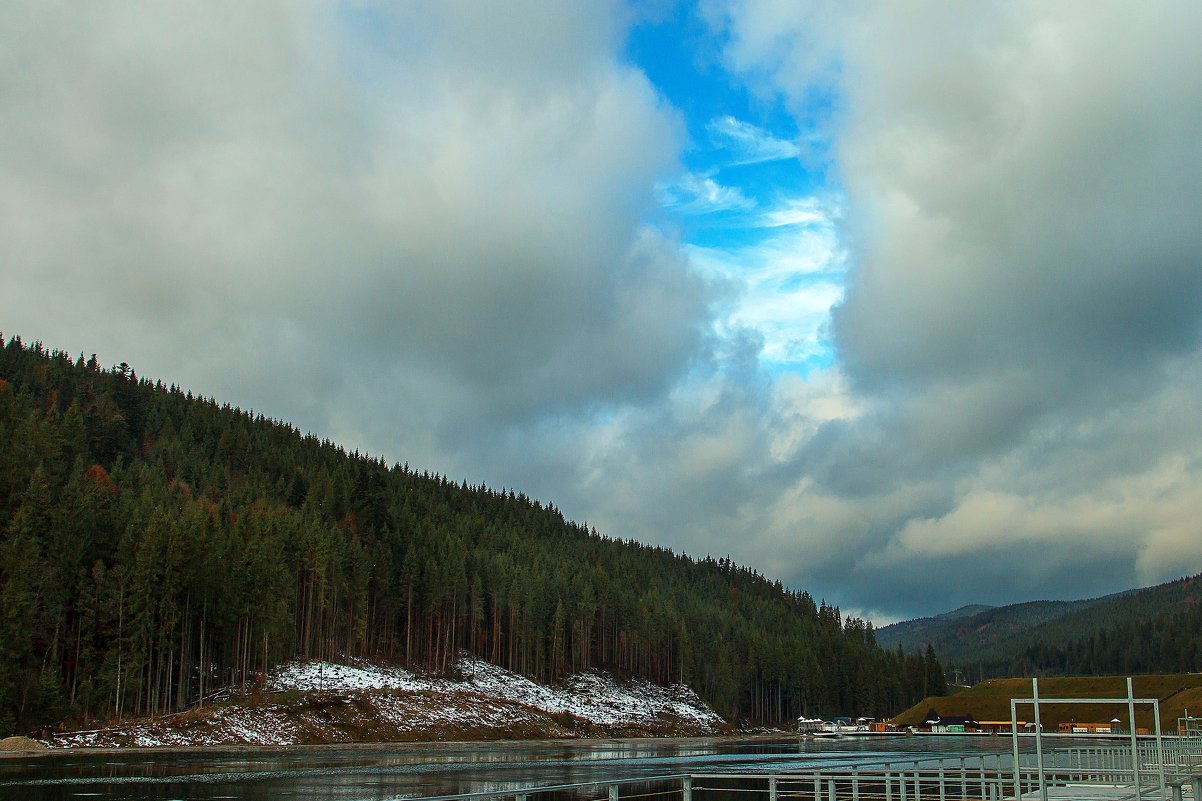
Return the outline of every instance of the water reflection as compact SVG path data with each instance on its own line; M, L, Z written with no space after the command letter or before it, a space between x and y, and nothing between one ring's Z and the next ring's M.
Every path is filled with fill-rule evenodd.
M506 790L528 787L671 775L683 772L785 770L922 753L971 753L1009 751L1009 739L968 737L825 741L704 739L561 742L393 745L133 752L67 752L0 759L0 800L42 801L99 797L107 799L245 799L265 801L300 798L324 798L345 801L380 801L429 795Z

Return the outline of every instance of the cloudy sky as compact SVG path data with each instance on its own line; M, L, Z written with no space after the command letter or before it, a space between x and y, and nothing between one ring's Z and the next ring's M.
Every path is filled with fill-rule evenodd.
M1198 2L799 2L795 0L608 2L257 2L0 3L0 330L211 394L395 461L537 496L610 535L733 559L880 622L980 603L1097 595L1202 571L1202 5Z

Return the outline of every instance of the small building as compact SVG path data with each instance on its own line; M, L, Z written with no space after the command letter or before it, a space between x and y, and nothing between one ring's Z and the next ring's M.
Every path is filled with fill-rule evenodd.
M1110 734L1115 730L1111 722L1100 723L1088 722L1070 722L1059 724L1058 729L1060 734Z
M1010 734L1013 730L1013 725L1012 721L1007 720L1005 721L978 721L978 728L980 731L992 734ZM1018 730L1023 731L1027 725L1027 722L1019 720L1017 723Z
M925 729L934 733L957 733L974 732L979 730L977 722L970 713L962 716L940 715L932 709L928 714L924 724Z
M810 734L822 731L825 721L819 718L812 718L800 717L797 721L797 732L800 734Z

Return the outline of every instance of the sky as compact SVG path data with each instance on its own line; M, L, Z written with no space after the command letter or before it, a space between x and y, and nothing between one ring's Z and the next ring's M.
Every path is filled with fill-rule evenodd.
M1202 571L1202 4L1195 2L801 2L797 0L328 2L99 2L82 4L0 3L0 331L212 395L393 462L535 496L607 535L740 562L879 624L973 604L1095 596Z

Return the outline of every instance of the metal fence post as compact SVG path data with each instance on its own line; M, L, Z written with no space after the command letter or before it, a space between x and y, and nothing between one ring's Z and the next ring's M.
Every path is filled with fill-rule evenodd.
M1012 737L1012 751L1013 761L1012 765L1013 777L1014 793L1016 801L1021 798L1022 794L1019 767L1018 725L1017 716L1017 704L1015 699L1011 699L1010 703L1011 711ZM999 781L1000 779L1000 756L999 758Z
M770 775L768 781L769 797L770 801L778 801L777 777L774 775Z
M687 776L682 778L682 801L692 801L693 780L691 776Z
M1134 706L1134 698L1132 678L1127 676L1128 706L1130 725L1131 756L1132 764L1132 776L1135 788L1135 799L1142 799L1142 790L1140 785L1139 754Z
M1167 801L1164 753L1158 699L1153 699L1153 706L1155 726L1155 744L1158 768L1158 777L1162 801ZM1174 792L1179 801L1181 791L1179 783L1175 788Z
M1042 730L1038 684L1038 679L1033 677L1032 682L1033 690L1036 751L1037 772L1041 801L1048 801L1042 745Z
M608 786L608 797L609 801L618 801L619 797L618 787L615 783Z

